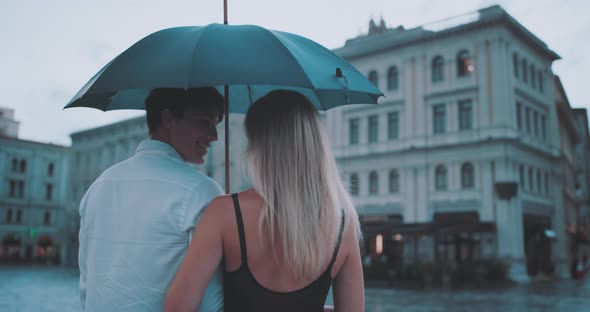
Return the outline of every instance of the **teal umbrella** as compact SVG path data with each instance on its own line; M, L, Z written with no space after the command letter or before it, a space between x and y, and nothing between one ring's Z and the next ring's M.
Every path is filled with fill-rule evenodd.
M212 24L205 26L190 26L165 29L147 36L123 52L104 67L83 87L65 107L92 107L103 111L121 109L144 109L144 101L153 88L189 88L209 86L216 87L226 95L226 112L245 113L252 102L274 89L296 90L308 97L320 111L347 104L375 104L382 93L362 74L346 61L328 49L309 39L290 33L266 29L256 25L233 25ZM228 135L226 135L226 191L229 191L228 158Z

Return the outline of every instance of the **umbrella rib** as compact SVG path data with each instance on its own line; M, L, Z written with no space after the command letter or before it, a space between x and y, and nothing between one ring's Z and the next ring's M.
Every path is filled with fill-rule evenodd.
M189 68L185 84L185 89L188 89L188 86L193 73L193 69L195 64L196 57L194 56L196 55L198 50L197 48L202 40L200 40L208 29L209 28L208 26L204 26L202 31L195 43L194 46L192 55L191 60L191 65Z
M292 52L285 44L280 38L283 38L280 36L274 31L264 28L260 27L272 35L271 37L275 40L279 41L279 46L286 51L287 55L297 64L300 65L299 67L303 73L305 78L310 86L314 93L316 92L316 88L315 86L309 78L308 74L306 72ZM287 40L285 41L289 42L291 41Z

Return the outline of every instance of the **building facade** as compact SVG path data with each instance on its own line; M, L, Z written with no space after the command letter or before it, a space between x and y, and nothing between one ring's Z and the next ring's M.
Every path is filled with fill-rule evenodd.
M524 282L538 273L568 275L568 258L562 194L562 174L556 166L561 158L558 128L551 64L560 57L497 5L452 20L410 29L399 28L390 29L376 28L367 35L349 40L335 52L351 62L384 92L386 99L381 105L338 108L327 113L327 123L338 160L354 196L369 236L366 253L381 253L403 261L411 258L445 260L457 262L475 258L498 257L511 263L511 278Z
M2 120L3 125L11 125L3 133L11 136L0 135L0 237L1 241L0 252L0 261L38 261L58 263L63 263L63 257L71 246L70 236L65 230L66 203L68 163L66 147L50 144L46 144L18 139L18 122ZM8 114L8 119L14 116Z

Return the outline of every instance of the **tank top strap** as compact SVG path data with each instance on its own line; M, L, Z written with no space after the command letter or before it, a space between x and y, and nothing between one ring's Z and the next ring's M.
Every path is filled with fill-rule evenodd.
M328 272L332 270L331 269L333 265L336 260L337 256L340 246L343 234L344 227L345 223L345 214L344 209L341 209L341 223L337 242L335 246L334 252L330 263Z
M236 193L232 193L234 194L231 194L233 200L238 230L240 245L242 264L243 265L247 263L247 253L245 235L241 211L238 199L238 194Z

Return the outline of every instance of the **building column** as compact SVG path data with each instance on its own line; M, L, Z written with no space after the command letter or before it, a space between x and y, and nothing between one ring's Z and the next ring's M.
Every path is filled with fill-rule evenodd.
M556 234L556 239L552 246L552 254L555 266L555 275L564 278L570 278L570 265L571 261L570 256L570 239L565 218L565 209L566 209L563 196L562 175L556 172L551 172L550 179L552 194L551 194L554 199L555 207L551 222L552 227ZM554 168L562 169L562 166L555 166Z
M509 277L516 282L521 283L526 283L530 281L527 271L526 263L526 259L524 251L523 222L522 208L520 198L518 196L508 200L495 199L496 203L496 222L498 257L505 260L510 264Z
M509 199L500 198L497 193L492 196L495 203L495 211L496 221L498 257L507 261L510 265L509 274L509 278L518 283L526 283L530 281L527 270L524 246L523 212L521 198L518 193ZM501 159L494 161L493 179L492 177L493 185L495 189L495 183L502 182L510 182L517 181L516 175L518 171L512 161L506 155Z

